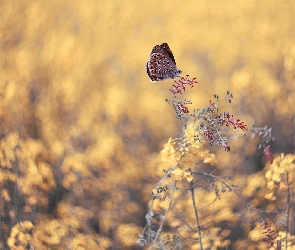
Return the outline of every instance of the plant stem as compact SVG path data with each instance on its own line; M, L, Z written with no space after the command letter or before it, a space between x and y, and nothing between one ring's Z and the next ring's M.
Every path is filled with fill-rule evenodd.
M293 146L292 153L295 154L295 115L293 118L293 124L294 128L293 133Z
M203 250L201 236L201 231L199 223L198 213L197 211L195 199L194 194L194 187L192 182L190 182L191 187L190 189L193 203L195 218L196 221L196 225L198 236L200 248L200 250Z
M151 250L153 247L154 243L156 243L158 239L158 237L159 237L163 227L166 220L167 215L170 210L171 204L172 204L173 196L175 189L174 187L176 186L176 181L174 181L172 191L170 197L170 201L165 213L163 217L162 218L162 222L158 230L157 231L156 235L150 247L148 248Z
M286 176L286 178L288 187L287 192L287 203L286 220L286 232L285 245L285 249L287 250L288 237L289 227L290 210L290 199L291 193L290 195L290 190L289 175L287 171Z

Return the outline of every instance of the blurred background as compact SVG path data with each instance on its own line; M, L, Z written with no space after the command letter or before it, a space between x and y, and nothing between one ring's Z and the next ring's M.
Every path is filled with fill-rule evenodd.
M179 125L172 107L165 102L165 98L172 98L170 90L173 80L152 84L146 74L145 65L154 46L167 41L172 50L179 69L199 81L194 88L186 91L184 97L193 100L193 108L203 108L215 94L223 97L228 89L234 96L232 103L221 107L250 126L254 119L256 126L271 126L276 140L271 144L275 153L290 153L293 149L294 139L295 69L295 2L290 0L274 1L235 0L227 1L216 0L210 1L117 1L113 0L59 1L13 1L3 0L0 4L0 55L1 61L0 102L1 168L0 172L1 196L1 237L3 250L9 246L25 244L18 237L10 237L12 227L23 221L30 221L34 226L26 224L15 229L14 234L19 235L24 231L32 232L35 249L85 249L139 249L136 240L144 225L150 191L162 172L158 165L158 157L164 143L179 133ZM258 148L259 140L251 140L249 136L229 143L232 151L228 154L222 149L212 149L217 156L218 166L226 174L250 174L261 169L266 161Z

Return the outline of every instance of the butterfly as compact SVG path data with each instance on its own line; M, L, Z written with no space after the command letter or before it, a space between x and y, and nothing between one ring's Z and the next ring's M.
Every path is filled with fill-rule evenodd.
M146 65L147 74L151 81L153 82L162 81L166 79L173 79L179 76L179 75L183 72L176 67L176 63L172 52L167 43L163 43L163 44L155 46L152 51L149 59Z

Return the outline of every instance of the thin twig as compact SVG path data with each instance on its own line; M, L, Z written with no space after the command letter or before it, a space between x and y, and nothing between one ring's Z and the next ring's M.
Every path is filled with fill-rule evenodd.
M160 186L163 181L170 177L171 174L175 169L178 165L179 164L175 164L174 166L167 171L165 172L165 176L164 176L158 181L154 187L154 188Z
M215 199L210 203L198 209L199 210L201 210L212 205L218 198L219 197L215 197Z
M172 172L177 166L179 164L175 164L173 167L168 170L165 174L157 183L154 187L155 188L161 185L163 181L170 177L170 176ZM148 236L148 243L151 243L152 239L151 238L151 219L150 221L148 218L147 223L142 232L142 235L144 235L144 233L147 229L148 232L147 234ZM148 211L149 216L153 215L153 207L154 201L153 198L149 208L149 213ZM174 189L173 190L174 192Z
M295 154L295 115L293 118L293 146L292 153Z
M166 220L167 215L170 210L171 205L172 203L174 191L177 189L173 187L177 186L176 185L176 181L174 181L172 191L170 197L170 201L168 206L162 219L162 222L158 230L157 231L156 235L154 239L149 248L150 249L152 249L154 243L157 242L159 236L161 232L163 227Z
M263 211L262 211L255 207L251 204L238 193L236 189L232 188L228 183L221 178L212 174L207 173L203 172L199 172L195 171L190 173L195 174L206 176L208 176L214 179L216 179L218 180L226 186L230 191L234 193L243 201L247 204L248 204L259 213L262 217L262 218L266 217L263 215L267 212Z
M195 218L196 222L196 226L198 235L200 250L203 250L202 243L201 235L201 231L199 223L198 213L197 211L195 199L194 194L194 187L192 182L190 182L191 188L191 190L190 188L193 203Z
M192 174L196 174L201 175L208 176L210 177L218 180L226 186L227 186L228 189L234 193L240 198L247 203L249 203L234 189L225 181L221 178L217 176L207 173L203 172L191 172Z
M286 176L286 178L288 187L287 192L287 203L286 220L286 232L285 245L285 249L287 250L288 237L289 227L290 210L290 196L291 198L290 190L289 175L287 171Z

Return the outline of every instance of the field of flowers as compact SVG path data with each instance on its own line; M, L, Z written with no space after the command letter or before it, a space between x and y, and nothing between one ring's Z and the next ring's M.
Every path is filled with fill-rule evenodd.
M219 183L211 182L211 190L197 189L195 193L197 206L207 206L218 196L218 201L205 212L200 212L200 219L205 225L206 236L203 240L203 249L287 249L285 241L287 232L288 249L295 249L295 225L286 223L295 219L294 201L295 167L294 161L295 139L295 14L295 2L290 0L246 1L239 0L185 1L122 1L72 0L52 1L32 0L14 1L4 0L0 3L0 168L0 249L141 249L138 239L147 222L146 214L151 204L151 192L166 170L177 164L190 164L191 171L201 171L220 176L228 176L241 196L255 208L275 214L276 221L255 217L242 225L240 217L253 211L242 204L234 189L219 195ZM196 150L188 161L181 159L172 141L182 132L189 138L194 132L180 131L179 122L171 105L164 99L172 99L173 79L153 84L147 77L145 65L154 46L167 41L172 50L178 66L185 74L198 79L193 88L188 87L181 97L193 101L189 111L208 105L217 94L221 99L229 90L233 95L232 103L220 103L220 110L229 112L250 128L255 120L255 126L271 128L274 139L270 143L275 159L271 165L265 156L258 137L251 138L250 133L229 142L231 151L227 153L222 147L194 146ZM175 190L173 210L165 216L168 225L163 227L162 249L177 249L167 237L178 232L183 249L201 249L200 242L189 240L201 232L184 230L181 225L188 223L193 229L195 217L190 197ZM160 214L167 208L167 199L154 199L155 211ZM191 174L184 176L180 168L175 174L177 181L189 183Z

